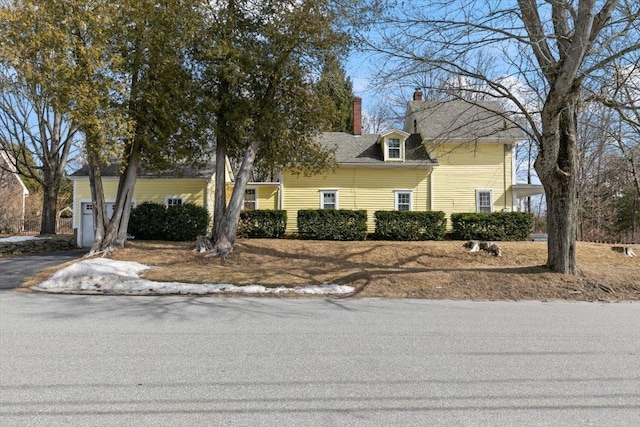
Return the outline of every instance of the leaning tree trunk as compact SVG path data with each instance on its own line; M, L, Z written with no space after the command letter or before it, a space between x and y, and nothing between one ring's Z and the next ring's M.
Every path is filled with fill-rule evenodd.
M258 141L253 141L245 153L234 183L234 188L229 203L226 207L224 214L218 228L217 235L213 247L213 251L206 257L219 256L224 260L232 253L235 241L240 213L242 209L246 186L251 176L252 171L259 145Z
M104 253L109 253L124 247L126 240L126 235L131 209L131 203L139 166L140 162L140 157L137 146L134 146L128 158L126 167L119 179L119 183L112 217L108 221L103 240L100 247L100 251Z
M542 117L544 133L541 143L540 151L535 163L535 168L545 189L547 205L548 257L546 266L551 270L560 273L573 275L577 274L577 270L575 258L577 211L577 186L578 162L576 137L577 133L577 110L578 100L576 95L558 105L548 103L543 107Z

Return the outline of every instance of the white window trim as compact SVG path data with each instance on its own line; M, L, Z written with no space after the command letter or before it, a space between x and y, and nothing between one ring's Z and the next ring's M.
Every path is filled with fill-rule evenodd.
M483 193L489 193L490 209L490 213L494 212L493 197L492 190L490 189L477 189L476 192L476 212L479 213L484 212L480 210L480 194Z
M258 210L259 208L258 202L259 198L259 189L256 187L249 187L245 188L245 197L246 195L246 190L254 190L255 194L255 199L254 204L255 202L255 206L254 210ZM244 209L244 204L245 200L243 197L243 211Z
M181 204L185 204L185 201L183 196L179 195L167 195L169 196L165 196L164 205L166 209L167 207L168 209L169 205L168 203L170 199L177 199L181 200Z
M385 140L386 151L385 153L387 162L388 161L403 161L404 159L404 142L402 138L396 137L387 137ZM389 142L392 138L398 140L399 144L398 151L399 149L399 157L397 158L392 158L390 155L390 147L391 149Z
M320 209L325 209L324 204L324 195L328 193L334 193L335 195L335 210L339 209L339 193L337 189L324 189L326 190L321 190L319 191L319 195Z
M409 194L409 211L413 211L414 210L413 201L413 190L405 189L401 189L397 190L394 190L394 210L398 211L399 209L399 204L398 197L399 199L399 194Z

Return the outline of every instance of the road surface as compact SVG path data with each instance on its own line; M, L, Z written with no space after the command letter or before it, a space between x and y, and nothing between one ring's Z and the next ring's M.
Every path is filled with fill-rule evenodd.
M81 257L88 252L85 248L78 250L60 251L27 255L10 256L0 258L0 291L16 288L22 284L26 278L46 268L61 264Z
M549 302L461 302L416 300L189 297L117 297L73 296L1 292L0 301L0 425L23 426L83 425L88 426L185 426L218 425L328 426L337 425L362 426L398 425L479 426L640 425L640 304L610 304Z

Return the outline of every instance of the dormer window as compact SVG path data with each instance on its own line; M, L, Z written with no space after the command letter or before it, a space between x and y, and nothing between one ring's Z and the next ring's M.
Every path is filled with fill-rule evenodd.
M405 143L410 134L400 130L394 129L379 136L378 143L381 145L383 157L384 162L404 162L405 158Z
M388 141L388 158L391 159L399 159L401 158L401 154L400 139L398 138L389 138Z

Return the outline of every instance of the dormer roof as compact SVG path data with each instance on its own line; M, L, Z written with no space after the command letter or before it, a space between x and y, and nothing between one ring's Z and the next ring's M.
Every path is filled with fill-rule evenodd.
M398 134L406 138L408 138L411 134L402 130L396 129L392 129L388 131L379 135L379 141L386 137L391 135Z

